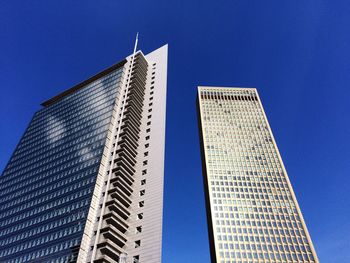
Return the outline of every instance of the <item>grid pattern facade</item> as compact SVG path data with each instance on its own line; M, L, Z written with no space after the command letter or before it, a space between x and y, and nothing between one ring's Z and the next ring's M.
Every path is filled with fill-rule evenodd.
M145 55L135 47L134 53L118 63L50 99L42 104L43 108L35 114L13 154L0 179L0 262L13 263L31 262L60 263L76 262L83 263L135 263L140 262L161 263L165 121L167 61L167 44L149 54Z
M0 179L0 261L5 263L36 262L75 262L76 260L99 167L115 100L118 95L120 83L122 76L122 64L121 67L98 79L86 85L79 90L40 110L35 114L11 158Z
M317 257L278 150L256 89L242 88L225 88L199 87L198 93L200 121L202 140L202 149L207 201L207 208L212 257L213 261L221 263L284 262L318 262Z

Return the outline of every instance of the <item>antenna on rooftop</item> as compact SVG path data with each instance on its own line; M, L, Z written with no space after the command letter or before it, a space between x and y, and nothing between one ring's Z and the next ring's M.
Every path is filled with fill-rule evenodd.
M138 39L138 37L139 33L137 32L135 41L134 50L133 54L135 54L137 49Z

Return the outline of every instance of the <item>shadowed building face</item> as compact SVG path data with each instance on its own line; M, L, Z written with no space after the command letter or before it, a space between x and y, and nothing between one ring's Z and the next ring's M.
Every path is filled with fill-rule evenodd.
M119 262L120 255L125 262L161 262L163 187L166 82L167 70L167 45L147 55L139 51L100 73L43 103L44 107L35 114L4 171L0 179L0 262Z

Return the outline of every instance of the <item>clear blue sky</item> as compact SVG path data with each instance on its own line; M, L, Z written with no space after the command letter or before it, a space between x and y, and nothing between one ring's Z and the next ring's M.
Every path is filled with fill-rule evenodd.
M47 1L10 1L2 0L0 6L0 171L4 167L32 116L41 102L81 81L123 58L132 52L135 33L140 31L140 47L146 53L169 42L168 97L164 218L163 263L210 263L206 223L195 103L196 85L241 86L258 88L267 114L319 257L322 262L350 262L350 178L349 174L350 139L350 97L350 5L348 1L307 1L303 0L289 1L274 0L188 1L177 0L157 1L120 1L116 0L92 1Z

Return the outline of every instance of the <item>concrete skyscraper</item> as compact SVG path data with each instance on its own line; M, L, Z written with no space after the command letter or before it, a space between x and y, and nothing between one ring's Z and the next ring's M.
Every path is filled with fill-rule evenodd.
M161 263L163 192L167 61L167 44L145 56L141 51L136 51L136 44L134 53L118 63L43 103L43 108L36 112L0 178L0 263L41 262L101 262L128 262Z
M198 103L199 123L207 212L208 227L212 262L220 263L281 262L319 262L299 207L271 130L258 94L256 89L246 88L198 87Z

